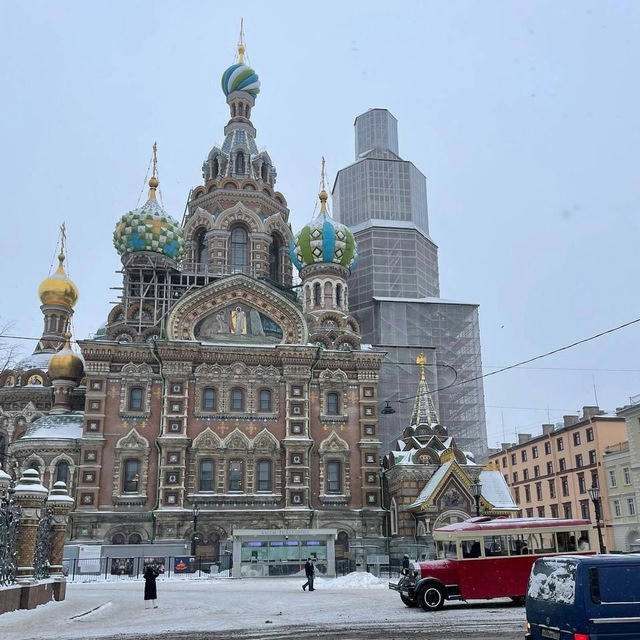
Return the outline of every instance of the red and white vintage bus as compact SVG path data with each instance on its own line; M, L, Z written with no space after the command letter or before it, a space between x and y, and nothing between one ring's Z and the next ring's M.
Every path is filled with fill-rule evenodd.
M506 597L523 604L531 567L538 557L568 554L593 553L593 528L589 521L581 519L527 518L504 518L477 517L436 529L433 533L437 559L412 564L408 573L396 583L390 583L389 588L398 591L403 602L410 607L420 605L426 612L440 609L446 600L488 599Z

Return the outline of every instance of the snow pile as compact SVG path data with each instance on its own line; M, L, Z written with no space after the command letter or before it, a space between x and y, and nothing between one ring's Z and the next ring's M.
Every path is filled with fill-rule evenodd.
M530 579L527 595L532 598L540 600L545 600L563 604L573 604L575 599L575 574L576 566L570 563L555 563L548 561L536 568Z
M376 589L387 588L388 581L377 577L370 573L366 572L353 572L343 576L332 579L326 579L320 578L315 581L324 590L351 589Z

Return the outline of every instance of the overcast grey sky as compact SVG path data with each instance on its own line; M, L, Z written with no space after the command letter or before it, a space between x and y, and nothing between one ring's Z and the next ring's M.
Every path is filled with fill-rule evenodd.
M0 265L5 276L1 317L15 321L18 334L39 337L42 323L36 288L51 266L60 221L67 222L70 272L81 293L74 320L75 336L86 337L104 322L117 293L119 261L111 239L118 218L137 204L154 139L158 141L161 188L167 210L180 220L190 188L201 183L201 164L212 145L220 141L229 112L219 85L220 74L233 61L240 17L244 16L248 55L263 84L252 116L260 146L267 148L278 169L278 187L288 199L294 231L310 217L317 198L320 156L325 155L330 176L353 160L353 118L370 107L387 107L399 120L400 155L411 160L427 175L431 233L440 250L441 296L479 303L484 367L487 372L640 316L636 299L638 282L640 103L638 86L640 3L634 2L263 2L43 2L0 2L0 86L3 98L0 125L0 211L2 218ZM601 406L612 410L640 391L640 324L523 369L490 377L484 382L490 445L519 432L536 431L540 424L594 402L594 385Z

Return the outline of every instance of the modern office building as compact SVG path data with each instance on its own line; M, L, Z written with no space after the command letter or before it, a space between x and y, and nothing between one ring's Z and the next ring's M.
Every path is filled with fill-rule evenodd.
M359 246L359 268L350 278L349 303L360 323L363 341L380 346L388 353L380 373L379 396L381 400L389 400L396 413L381 417L381 438L388 449L410 420L413 404L416 357L423 351L427 356L429 381L441 420L463 450L472 452L478 461L486 458L487 442L481 365L478 313L478 305L440 298L438 250L429 233L426 178L413 163L399 157L397 121L387 109L371 109L355 119L355 162L337 173L333 192L335 217L352 230ZM474 379L464 385L459 382Z

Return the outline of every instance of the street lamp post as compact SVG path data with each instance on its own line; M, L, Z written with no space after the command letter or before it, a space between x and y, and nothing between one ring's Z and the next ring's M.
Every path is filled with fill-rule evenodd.
M475 500L476 510L476 517L480 516L480 500L482 493L482 485L479 481L471 485L472 494Z
M588 491L590 497L593 503L594 507L597 530L598 534L600 553L605 555L606 549L604 545L601 528L601 505L600 490L598 486L594 483L592 487Z
M196 556L197 526L197 521L199 513L199 509L197 503L195 502L192 510L193 522L193 527L191 539L191 556Z

